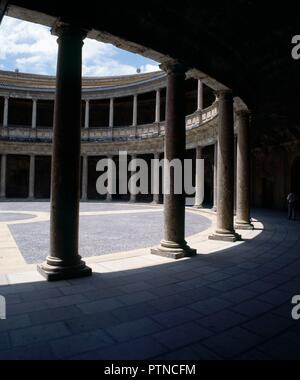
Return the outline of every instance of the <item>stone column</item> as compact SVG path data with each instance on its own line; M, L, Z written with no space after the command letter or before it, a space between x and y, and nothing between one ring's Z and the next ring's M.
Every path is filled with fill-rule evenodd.
M195 203L194 207L199 209L203 208L204 196L204 165L203 148L202 146L198 146L196 150L196 186Z
M132 124L135 128L137 125L137 119L138 103L138 96L136 95L134 95L133 104L133 124Z
M39 267L39 271L50 281L54 281L92 275L92 271L84 263L78 253L80 186L80 171L81 157L80 153L81 135L81 104L82 82L82 52L83 40L86 36L85 32L75 27L61 23L57 23L53 31L58 37L59 50L58 55L55 110L53 138L51 193L50 246L50 254L46 263Z
M3 121L3 127L7 127L8 125L8 120L9 104L9 97L5 97L4 100L4 104Z
M236 215L237 199L237 137L238 136L234 135L234 215Z
M202 111L203 109L203 85L201 80L198 80L198 96L197 111Z
M109 121L109 127L112 128L114 127L114 98L111 98L110 100L110 104Z
M89 127L89 108L90 102L88 98L85 102L85 126L84 124L85 129L88 129Z
M234 130L233 107L233 96L231 90L224 90L219 92L219 116L218 139L218 178L217 225L216 233L209 237L212 240L230 241L234 242L240 239L239 235L235 233L233 224L234 222Z
M37 126L37 99L33 99L32 114L32 127L34 130Z
M136 203L136 194L133 193L136 192L135 184L134 186L133 183L130 189L130 203ZM131 156L131 160L135 160L137 158L135 154L132 154ZM132 171L131 174L134 174Z
M218 143L216 142L214 146L214 158L213 171L214 169L213 178L214 176L213 183L213 211L217 212L217 205L218 187L218 182L217 184L218 178Z
M87 155L83 155L82 160L82 201L87 201L88 197L87 193L88 187L88 159Z
M6 172L7 160L7 156L4 154L2 154L1 157L1 175L0 192L0 197L1 199L5 199L6 197Z
M32 154L30 157L30 162L29 179L29 199L32 200L34 199L35 178L35 156Z
M165 160L171 163L175 159L179 160L182 164L182 171L184 171L184 162L186 150L186 131L184 99L185 95L184 88L186 68L178 62L170 62L162 65L161 68L167 72L167 118L165 132ZM166 178L165 176L164 207L164 239L161 243L159 249L152 249L152 254L178 259L188 256L196 255L196 251L190 248L185 240L185 193L176 194L175 183L175 177L173 169L169 174L166 169L164 175L168 175L170 179L170 188L166 194Z
M154 178L158 179L158 183L157 184L159 187L160 183L160 167L159 165L160 155L159 153L155 153L154 156L155 164L153 168L153 171L155 172L152 173L153 177L152 176L152 181L154 181ZM155 205L160 204L160 195L159 193L157 194L153 194L153 202L151 202ZM160 188L156 189L159 190L159 189Z
M235 228L239 230L251 230L255 227L251 224L250 217L250 163L251 159L250 154L250 113L246 110L236 112L238 133L237 142L237 180L236 184L237 188L237 205L236 210L237 212Z
M155 119L155 123L160 123L161 119L161 115L160 111L161 105L161 93L159 88L156 92L156 108Z
M107 170L108 176L108 191L106 199L107 202L112 202L113 198L114 182L115 178L114 177L113 163L114 164L112 155L108 155L107 160L108 158L108 172Z

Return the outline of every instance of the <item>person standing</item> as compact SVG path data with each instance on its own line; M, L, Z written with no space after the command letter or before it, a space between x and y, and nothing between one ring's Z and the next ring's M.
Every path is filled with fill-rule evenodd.
M296 197L295 193L291 192L288 196L287 198L288 204L288 219L291 220L296 220Z

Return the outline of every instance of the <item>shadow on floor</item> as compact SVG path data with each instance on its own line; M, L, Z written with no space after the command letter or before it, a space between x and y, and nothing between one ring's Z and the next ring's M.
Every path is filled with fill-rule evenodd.
M94 275L90 278L52 283L41 282L35 273L8 276L9 280L20 284L0 286L0 293L7 299L7 320L0 320L0 359L153 359L201 360L206 359L300 359L300 322L294 321L291 316L292 307L291 300L295 294L300 294L300 246L298 225L291 225L279 214L259 216L267 229L254 240L218 253L177 262L133 269L141 264L138 258L129 258L120 262L101 263L94 266Z

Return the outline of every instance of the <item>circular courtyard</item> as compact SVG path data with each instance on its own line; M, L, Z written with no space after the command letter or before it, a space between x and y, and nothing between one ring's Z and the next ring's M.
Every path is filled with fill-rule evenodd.
M135 250L158 245L163 238L163 207L140 204L104 203L82 203L80 213L80 255L84 257L100 256L115 253L124 253ZM50 229L50 206L48 202L27 203L23 202L8 202L0 205L0 224L8 227L10 233L26 263L31 264L43 262L49 253ZM187 212L186 221L186 236L191 236L208 229L211 225L211 221L202 215L192 212Z

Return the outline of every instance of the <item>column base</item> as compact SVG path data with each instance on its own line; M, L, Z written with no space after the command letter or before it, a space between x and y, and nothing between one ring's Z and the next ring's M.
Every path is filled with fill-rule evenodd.
M187 257L192 257L197 255L197 250L190 248L186 243L181 245L175 243L163 241L160 246L160 247L155 249L151 249L151 254L176 260L178 260Z
M152 201L151 204L154 205L160 205L163 204L159 201Z
M237 221L235 224L235 229L238 230L254 230L254 225L249 222L241 222Z
M211 210L211 211L216 212L217 212L217 207L215 205Z
M234 232L230 233L224 233L216 231L214 234L209 236L209 240L218 241L230 242L234 242L241 241L242 239L241 235L238 234Z
M78 265L67 267L51 265L46 262L46 263L37 266L38 271L47 281L52 282L65 280L79 278L88 277L92 275L92 269L86 266L85 261L80 261ZM53 261L53 258L49 259Z
M203 205L194 205L193 208L196 209L203 209Z

